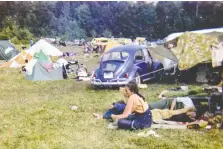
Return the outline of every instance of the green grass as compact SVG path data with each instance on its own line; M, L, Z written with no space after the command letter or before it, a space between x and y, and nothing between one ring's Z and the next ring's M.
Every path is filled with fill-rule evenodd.
M112 102L122 99L122 94L117 90L103 90L95 91L90 89L88 83L80 82L73 80L38 82L34 82L26 81L21 73L16 69L0 69L0 144L0 149L13 149L17 148L22 149L71 149L75 148L80 149L86 148L89 149L100 149L109 148L121 149L125 148L132 149L139 149L168 148L173 149L190 148L203 149L209 148L218 149L223 148L223 132L218 130L206 131L178 130L154 130L163 137L155 138L151 137L143 138L136 136L139 131L111 130L107 128L108 123L104 120L100 120L93 118L92 113L103 113ZM146 98L148 102L157 101L157 94L166 89L176 86L171 84L156 84L152 83L147 89L141 89L140 91ZM97 60L95 59L86 63L87 66L96 65ZM74 105L78 106L78 111L72 111L70 107ZM188 86L192 88L195 86Z

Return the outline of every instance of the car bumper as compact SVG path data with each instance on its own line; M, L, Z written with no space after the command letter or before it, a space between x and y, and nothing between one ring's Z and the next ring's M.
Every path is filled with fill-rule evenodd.
M121 80L113 80L105 82L100 81L102 80L97 79L93 79L91 82L91 84L95 86L99 86L104 87L102 86L107 87L117 87L126 85L128 82L128 80L127 79Z

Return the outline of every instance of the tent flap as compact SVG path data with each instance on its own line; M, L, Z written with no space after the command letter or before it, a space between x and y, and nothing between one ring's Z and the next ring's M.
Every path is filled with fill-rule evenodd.
M26 74L25 78L28 80L35 81L50 80L63 80L63 74L62 67L60 67L56 69L50 70L52 71L47 71L38 61L33 68L33 71L31 75Z

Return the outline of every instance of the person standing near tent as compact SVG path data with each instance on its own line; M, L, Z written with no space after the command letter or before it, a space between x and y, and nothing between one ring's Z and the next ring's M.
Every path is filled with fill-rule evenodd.
M33 44L33 40L31 38L30 42L30 46L34 45Z

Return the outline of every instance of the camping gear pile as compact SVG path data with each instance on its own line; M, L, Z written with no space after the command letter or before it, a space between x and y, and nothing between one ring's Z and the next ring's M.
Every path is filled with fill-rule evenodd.
M82 64L80 64L78 60L74 61L68 61L67 64L63 65L65 66L66 73L69 79L70 78L73 76L77 77L78 81L79 80L82 78L84 78L84 79L88 77L88 72L86 67Z
M185 125L184 129L188 128L189 129L200 129L204 128L208 129L217 128L219 129L221 125L222 115L221 116L221 111L223 108L221 104L222 100L222 88L213 86L213 87L196 88L192 89L184 88L187 86L180 86L182 87L172 88L168 90L165 90L158 96L163 100L167 98L170 99L175 97L175 92L179 94L181 92L185 92L184 95L182 93L182 96L188 96L193 102L194 103L196 108L197 108L196 116L196 120L192 122ZM167 123L163 123L166 125L159 123L159 127L157 128L172 128L173 126L168 127ZM206 101L207 105L203 103L205 103ZM175 128L178 129L178 127Z

